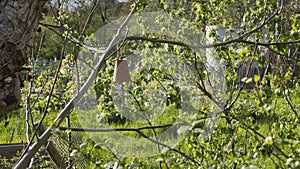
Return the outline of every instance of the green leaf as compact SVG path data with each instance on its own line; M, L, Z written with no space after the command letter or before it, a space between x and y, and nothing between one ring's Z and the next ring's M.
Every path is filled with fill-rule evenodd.
M254 80L252 78L244 77L241 81L247 84L252 82Z
M265 138L265 144L270 145L274 144L273 143L273 138L270 136L269 136Z
M257 83L258 83L260 79L260 75L254 75L254 82Z

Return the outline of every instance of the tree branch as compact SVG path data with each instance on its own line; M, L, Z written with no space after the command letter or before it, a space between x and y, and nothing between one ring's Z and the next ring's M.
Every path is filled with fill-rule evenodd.
M135 132L143 130L149 130L163 128L170 127L173 125L171 124L166 124L162 125L152 126L147 126L136 128L82 128L66 127L57 127L61 130L69 130L79 132L108 132L125 131L135 131Z
M106 58L109 54L109 52L113 47L117 41L119 36L120 36L121 32L129 21L132 15L135 11L140 1L141 0L138 0L134 5L133 9L131 11L123 23L119 28L116 34L101 57L99 61L92 71L84 85L83 85L79 91L76 96L73 97L57 117L54 121L54 125L58 126L59 125L63 122L64 118L66 118L71 112L75 105L89 88L93 83L95 79L97 76L98 71L103 67L106 61ZM43 146L50 137L52 135L52 131L54 126L50 126L41 136L39 140L32 145L30 147L15 165L13 168L16 169L25 169L28 165L30 161L30 160L40 148L42 146Z
M244 43L254 45L263 46L268 47L278 45L282 45L295 44L300 43L300 38L299 40L280 42L264 42L258 41L260 42L251 41L239 38L237 38L227 41L219 43L215 43L211 44L197 46L190 44L173 40L161 39L157 38L153 38L142 36L130 36L125 39L127 40L139 40L152 42L159 43L164 43L182 46L188 47L199 48L204 48L202 49L208 48L212 48L229 44L234 43Z
M91 46L89 46L85 44L81 40L77 38L70 32L68 32L68 34L70 38L68 38L70 41L81 46L82 47L88 49L88 50L100 53L104 53L105 51L106 50L101 50ZM55 25L48 24L40 22L38 23L43 26L44 26L49 29L51 30L59 36L63 38L62 34L59 33L52 28L59 28L64 30L62 31L66 31L66 29L64 27Z
M169 40L165 40L156 38L152 38L140 36L131 36L126 38L129 40L141 40L160 43L165 43L183 46L189 47L206 48L210 48L222 46L237 42L239 42L255 44L263 46L268 46L280 44L284 44L299 43L300 41L300 40L283 42L274 42L270 43L264 42L255 42L249 41L242 39L252 34L262 28L273 19L276 15L280 14L283 8L283 0L280 0L280 7L268 18L261 24L255 28L247 32L242 35L232 39L223 42L210 44L198 46L193 45L182 42L175 41Z

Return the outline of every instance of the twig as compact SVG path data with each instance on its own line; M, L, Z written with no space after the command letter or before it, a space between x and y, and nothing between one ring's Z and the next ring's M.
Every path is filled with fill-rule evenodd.
M290 107L292 111L300 122L300 118L297 112L298 111L296 111L291 99L289 90L284 87L284 85L282 85L284 89L285 90L287 90L287 95L285 91L284 92L283 93L285 97L285 99Z
M92 9L89 13L88 17L84 26L81 32L80 38L82 35L83 35L88 26L91 21L93 15L95 11L100 4L98 0L95 0L94 3L94 5Z
M169 149L170 150L180 154L181 155L190 160L195 164L200 167L201 164L198 162L193 158L189 156L183 152L178 149L174 148L173 148L170 146L163 143L157 141L151 138L150 138L141 131L137 131L141 136L154 143L158 145L160 145L164 147Z
M27 142L28 142L32 141L30 139L30 123L29 116L30 116L32 121L33 121L32 114L31 114L32 112L30 108L30 97L32 93L31 93L33 85L33 80L31 79L30 78L29 89L26 99L26 115L25 119L26 123L26 134ZM34 76L35 70L35 64L33 48L31 52L32 62L32 68L33 66L32 70ZM29 168L32 168L34 160L34 158L35 157L31 158L31 162L29 164ZM43 37L43 35L41 38L41 42ZM32 122L32 127L33 127L33 123Z
M77 43L83 47L91 51L93 51L99 53L103 53L107 50L101 50L97 48L90 46L85 45L82 41L77 38L71 33L69 33L69 36Z
M87 45L79 39L75 37L72 33L68 32L69 37L67 37L70 41L83 47L84 48L88 49L88 50L100 53L104 53L105 50L101 50L97 48L90 46ZM38 23L53 31L54 33L63 38L65 38L64 36L52 28L61 28L65 33L66 29L62 26L59 26L42 23Z

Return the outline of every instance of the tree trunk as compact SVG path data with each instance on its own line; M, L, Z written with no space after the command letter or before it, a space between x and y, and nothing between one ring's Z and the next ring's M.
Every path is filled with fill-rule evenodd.
M19 104L21 100L20 81L20 73L28 60L30 47L32 44L32 36L38 24L38 21L42 15L42 11L44 10L44 5L47 0L1 0L0 3L0 118L2 117L11 111L18 108Z

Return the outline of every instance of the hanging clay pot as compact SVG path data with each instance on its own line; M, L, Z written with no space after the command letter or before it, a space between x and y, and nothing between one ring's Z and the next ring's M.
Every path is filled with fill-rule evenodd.
M117 82L119 83L126 82L130 82L131 80L131 78L129 72L128 64L126 60L116 60L115 65L113 80L113 82Z

